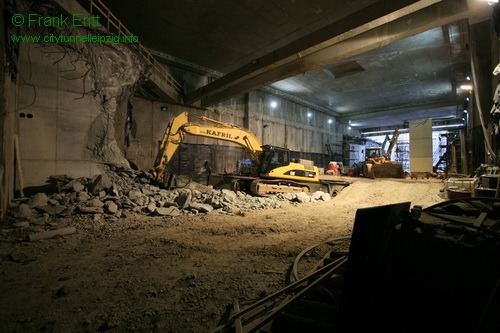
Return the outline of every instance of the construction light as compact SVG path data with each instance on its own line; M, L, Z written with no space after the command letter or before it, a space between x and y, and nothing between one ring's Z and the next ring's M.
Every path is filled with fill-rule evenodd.
M441 125L433 126L432 125L432 129L445 129L452 128L463 127L463 124L460 123L460 124Z
M473 88L471 84L462 84L460 87L460 89L468 91L471 91Z
M270 107L274 109L275 108L277 107L278 103L275 101L271 101L270 106Z
M493 5L498 3L500 1L498 0L481 0L479 1L486 2L490 5Z

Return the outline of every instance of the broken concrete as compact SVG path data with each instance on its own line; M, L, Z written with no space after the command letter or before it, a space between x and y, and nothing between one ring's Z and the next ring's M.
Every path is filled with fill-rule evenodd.
M173 217L183 214L223 214L240 215L250 211L277 208L286 203L302 203L332 200L329 194L319 191L310 195L306 193L290 193L267 197L257 197L241 192L235 192L225 189L215 189L199 184L181 189L169 190L160 188L153 177L144 172L123 167L111 166L109 171L91 178L84 178L72 179L68 177L57 176L61 185L57 194L38 193L30 198L12 200L9 216L15 219L21 219L31 221L42 218L74 215L79 214L92 214L99 219L103 216L111 216L115 218L126 217L128 211L154 216Z

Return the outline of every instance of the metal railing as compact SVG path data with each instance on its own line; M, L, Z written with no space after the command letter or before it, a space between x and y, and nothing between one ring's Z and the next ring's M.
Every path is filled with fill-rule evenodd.
M130 43L131 46L137 50L148 64L152 66L152 76L173 89L176 94L181 94L181 86L152 55L141 43L137 42L138 43ZM106 23L102 25L111 33L115 33L119 36L131 36L132 34L114 14L99 0L89 0L90 4L90 14L93 15L98 14L103 16L100 17L106 19Z

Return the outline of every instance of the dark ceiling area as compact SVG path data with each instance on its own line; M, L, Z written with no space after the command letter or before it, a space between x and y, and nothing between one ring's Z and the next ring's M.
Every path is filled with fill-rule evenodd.
M478 0L424 0L420 1L334 0L234 0L228 1L206 0L174 1L151 0L142 2L134 0L105 0L104 2L140 40L143 45L152 50L159 60L172 65L190 66L197 71L213 77L213 81L202 89L186 92L184 103L206 107L250 91L266 87L272 91L322 112L337 117L340 121L362 130L403 126L406 122L430 118L439 121L461 121L466 93L459 86L471 76L470 57L469 23L491 18L491 7L487 2Z

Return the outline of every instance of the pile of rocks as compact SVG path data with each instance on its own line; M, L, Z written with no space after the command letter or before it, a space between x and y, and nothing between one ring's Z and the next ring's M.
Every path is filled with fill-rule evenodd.
M330 195L319 191L309 195L305 193L278 195L270 197L255 197L242 192L235 192L224 189L215 189L192 182L182 189L170 190L163 189L155 185L155 180L148 174L140 171L115 167L111 167L110 171L99 175L93 178L83 178L73 179L65 175L51 176L48 182L55 184L56 192L51 194L38 193L28 198L16 199L12 201L9 214L12 218L29 220L41 217L63 217L78 214L111 215L120 218L125 218L130 211L152 215L173 217L183 214L204 214L208 213L239 214L254 210L276 208L287 202L304 203L314 201L327 201L331 199Z

